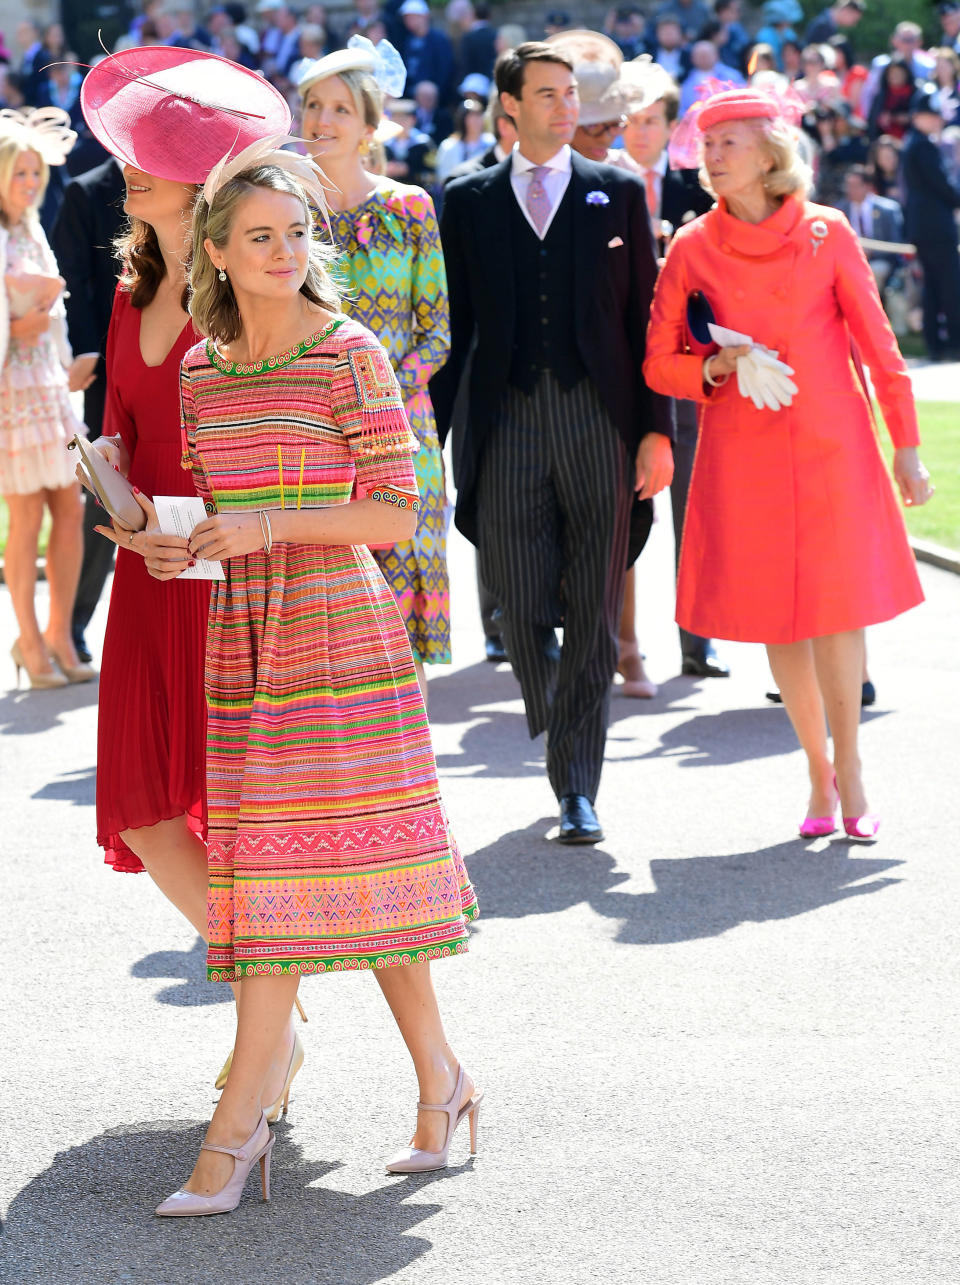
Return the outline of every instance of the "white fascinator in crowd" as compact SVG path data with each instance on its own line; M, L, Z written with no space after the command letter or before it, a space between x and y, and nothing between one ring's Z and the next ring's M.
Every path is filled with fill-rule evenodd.
M297 80L297 89L302 97L308 88L319 81L354 70L370 73L386 97L397 98L402 95L407 80L407 72L402 57L393 45L385 38L374 45L366 36L354 35L348 40L347 47L306 64L301 70Z
M24 111L7 108L0 110L0 137L13 137L22 141L23 149L36 152L46 164L56 166L63 165L76 142L78 135L71 127L70 117L67 112L57 107L48 106Z

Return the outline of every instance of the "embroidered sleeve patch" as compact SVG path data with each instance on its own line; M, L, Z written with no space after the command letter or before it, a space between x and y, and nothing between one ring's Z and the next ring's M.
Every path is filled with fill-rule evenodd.
M394 409L401 403L396 380L386 355L382 349L369 348L349 352L348 357L358 405L363 411L374 412Z

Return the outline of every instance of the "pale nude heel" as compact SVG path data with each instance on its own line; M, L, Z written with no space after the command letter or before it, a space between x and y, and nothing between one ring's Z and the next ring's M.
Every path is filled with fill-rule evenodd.
M279 1096L273 1104L265 1108L265 1115L269 1124L275 1124L282 1114L287 1115L292 1081L303 1065L304 1059L304 1051L299 1036L295 1033L294 1044L283 1087Z
M254 1165L259 1159L263 1200L268 1202L271 1152L275 1141L263 1112L257 1126L250 1138L239 1147L233 1148L203 1142L201 1149L228 1155L234 1158L234 1172L223 1188L209 1197L180 1189L158 1206L155 1212L160 1217L194 1217L231 1212L239 1205L247 1179Z
M215 1089L222 1090L226 1085L232 1063L233 1051L231 1050L220 1071L215 1081ZM298 997L295 997L294 1003L302 1022L306 1024L308 1022L308 1018L300 1002Z
M387 1171L393 1173L414 1173L431 1171L447 1167L449 1150L454 1134L462 1121L467 1117L470 1122L471 1155L477 1152L477 1123L479 1108L484 1096L482 1091L476 1091L468 1101L460 1106L464 1076L464 1072L461 1065L454 1092L448 1103L441 1105L419 1102L417 1108L442 1112L448 1116L444 1144L439 1151L422 1150L411 1145L405 1148L386 1163Z

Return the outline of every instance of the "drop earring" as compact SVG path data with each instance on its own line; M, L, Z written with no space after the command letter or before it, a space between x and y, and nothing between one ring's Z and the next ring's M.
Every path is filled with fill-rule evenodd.
M221 282L227 282L227 275L225 269L221 268L218 273L218 277Z

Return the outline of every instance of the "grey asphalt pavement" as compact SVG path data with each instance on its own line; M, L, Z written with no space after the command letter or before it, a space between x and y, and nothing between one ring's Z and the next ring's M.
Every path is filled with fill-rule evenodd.
M253 1184L230 1217L164 1222L151 1211L188 1174L215 1098L212 1081L233 1038L228 991L205 983L198 939L144 877L118 876L102 867L94 826L96 687L0 694L0 834L4 988L0 1014L0 1282L159 1285L243 1283L538 1285L807 1285L956 1285L960 1278L958 1018L960 579L924 567L925 606L868 634L878 704L864 714L863 749L870 792L884 819L878 843L856 847L841 837L801 844L795 830L805 802L804 769L784 712L763 700L770 681L760 647L727 647L735 672L729 681L681 679L671 614L672 536L661 519L640 565L641 637L661 693L648 703L616 696L599 810L608 838L597 848L564 849L549 841L556 811L510 670L485 664L475 608L472 551L456 538L452 551L455 665L431 672L430 709L444 793L483 907L469 954L434 970L453 1043L487 1091L476 1159L458 1135L446 1174L390 1178L382 1159L409 1137L417 1091L406 1056L375 983L359 975L305 980L307 1058L274 1151L273 1201L263 1206ZM0 642L15 635L6 591L0 591Z

